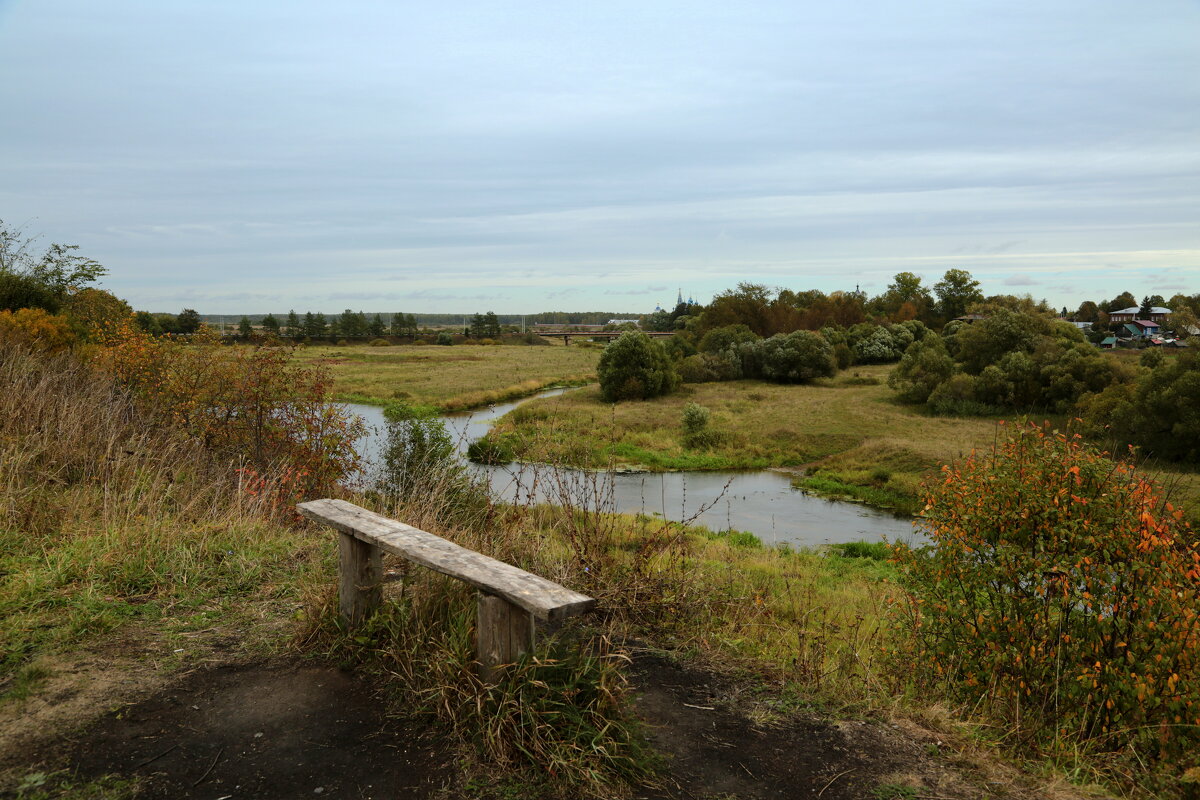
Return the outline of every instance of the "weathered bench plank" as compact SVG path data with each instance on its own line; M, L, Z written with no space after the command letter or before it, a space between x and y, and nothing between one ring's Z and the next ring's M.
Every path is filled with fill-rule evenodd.
M367 543L473 585L488 594L498 596L543 620L557 620L595 608L596 600L508 564L464 548L435 535L382 516L342 500L323 499L299 504L297 508L303 516L328 525Z

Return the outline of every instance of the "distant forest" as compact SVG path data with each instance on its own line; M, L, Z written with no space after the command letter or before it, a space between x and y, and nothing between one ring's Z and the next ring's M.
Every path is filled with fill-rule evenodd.
M553 311L527 315L513 314L496 314L501 325L519 326L523 318L527 326L537 323L566 324L605 324L611 319L638 319L645 316L645 312L609 312L603 311L571 312ZM463 327L470 324L475 312L464 314L407 314L416 320L417 325L424 328L446 326ZM281 322L287 318L289 311L242 315L238 314L217 315L204 313L199 317L208 325L219 328L222 324L235 327L244 315L253 325L260 326L264 317L271 314ZM390 325L392 316L405 312L378 312L386 324ZM341 312L325 314L330 318L336 318ZM309 309L296 311L302 317ZM377 312L367 312L369 318Z

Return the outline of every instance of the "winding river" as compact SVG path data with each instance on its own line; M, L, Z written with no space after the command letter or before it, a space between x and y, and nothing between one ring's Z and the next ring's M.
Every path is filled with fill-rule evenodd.
M914 531L910 521L852 503L824 499L793 488L789 476L772 471L629 473L595 472L537 464L514 463L506 466L469 465L472 470L488 480L495 495L509 502L568 502L590 509L663 516L670 520L694 522L715 530L751 531L767 545L786 543L804 547L852 541L900 540L915 543L923 537ZM529 398L472 412L442 417L463 455L469 443L487 434L493 422ZM382 445L385 428L382 408L352 403L348 407L363 418L371 431L357 445L368 463L377 457ZM554 396L568 390L545 391L535 398Z

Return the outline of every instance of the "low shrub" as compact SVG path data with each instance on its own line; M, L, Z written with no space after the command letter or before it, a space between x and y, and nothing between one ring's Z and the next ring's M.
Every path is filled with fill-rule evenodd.
M381 338L377 338L369 341L369 346L374 347L386 347L392 345L388 340Z
M511 438L504 436L493 436L489 434L469 444L467 451L467 457L472 462L489 465L505 465L511 463L516 457Z
M717 433L708 428L711 416L709 408L690 402L685 405L682 415L683 443L685 447L692 449L707 449L718 443L720 438Z

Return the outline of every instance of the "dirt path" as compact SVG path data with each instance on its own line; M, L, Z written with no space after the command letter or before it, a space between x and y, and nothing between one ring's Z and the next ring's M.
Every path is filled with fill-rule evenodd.
M389 719L366 682L331 667L262 663L217 666L198 670L154 690L148 696L104 714L68 737L0 754L0 764L21 769L67 770L79 782L113 774L140 779L139 798L274 799L454 798L460 794L452 747L421 726ZM633 672L639 714L648 722L652 742L669 764L666 787L634 794L647 800L792 800L885 800L890 797L952 799L1070 797L1028 785L1013 771L986 772L977 764L943 752L934 733L883 724L797 716L771 726L756 724L739 712L739 689L718 676L680 666L652 654L640 654Z

